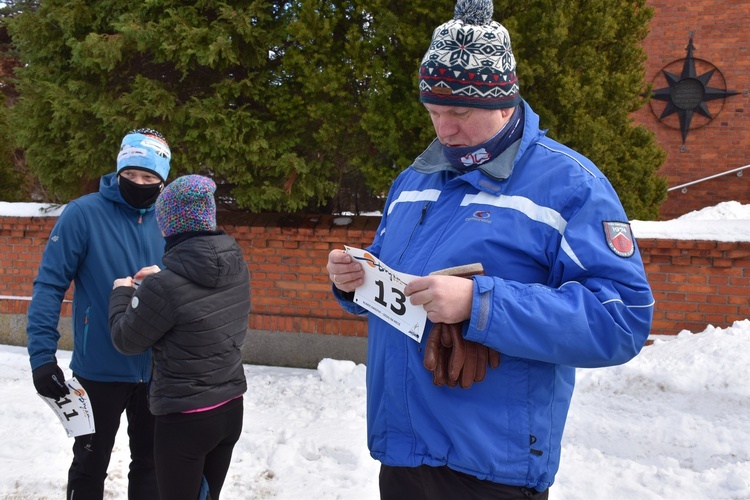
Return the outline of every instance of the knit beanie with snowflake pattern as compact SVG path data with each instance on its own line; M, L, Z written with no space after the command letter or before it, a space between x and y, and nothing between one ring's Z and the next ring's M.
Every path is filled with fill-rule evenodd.
M434 30L430 45L422 60L419 71L420 102L441 105L492 109L511 108L517 105L521 100L516 70L516 63L507 29L492 19L494 8L492 0L458 0L454 12L454 18Z

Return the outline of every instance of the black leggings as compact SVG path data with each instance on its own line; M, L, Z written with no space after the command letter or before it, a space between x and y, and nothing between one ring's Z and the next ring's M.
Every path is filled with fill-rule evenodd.
M157 481L161 500L174 500L197 499L203 477L207 480L211 500L218 500L229 467L234 446L241 434L243 422L243 398L241 397L212 410L195 413L181 413L156 416L154 449Z

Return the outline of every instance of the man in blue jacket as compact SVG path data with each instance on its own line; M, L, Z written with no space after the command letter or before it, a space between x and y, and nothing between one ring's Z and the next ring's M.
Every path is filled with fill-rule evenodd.
M458 0L454 19L437 28L419 69L420 98L431 117L438 138L393 182L375 238L367 251L395 271L416 276L402 291L411 304L425 307L429 323L422 341L418 343L375 315L368 314L367 402L368 444L372 456L381 461L380 488L382 499L546 498L559 466L562 436L572 394L576 367L599 367L624 363L639 353L649 334L654 302L624 209L610 183L589 159L545 136L536 114L520 95L508 30L492 20L492 0ZM362 265L338 248L330 252L327 267L336 297L345 309L357 315L368 312L352 300L356 289L364 284ZM430 274L434 271L479 263L483 270L471 277Z
M74 285L72 322L74 346L70 368L89 396L94 416L95 433L75 438L72 463L68 473L67 499L102 499L109 461L123 410L127 414L131 454L128 495L130 499L158 499L154 469L153 444L154 419L149 411L146 398L151 366L151 351L135 356L127 356L119 353L112 344L108 324L109 296L116 278L135 274L136 281L160 261L164 250L164 240L155 221L153 206L168 176L171 156L170 148L162 135L152 129L139 129L130 132L123 138L115 172L101 177L99 191L76 199L68 204L51 232L33 288L33 296L28 312L28 349L35 388L43 396L59 400L69 392L55 356L60 335L57 329L62 301L72 281Z

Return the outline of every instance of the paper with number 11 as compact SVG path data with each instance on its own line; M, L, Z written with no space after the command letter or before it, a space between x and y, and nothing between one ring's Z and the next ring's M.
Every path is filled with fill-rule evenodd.
M392 325L413 340L420 342L424 331L427 319L427 315L423 306L414 306L404 292L406 285L418 276L401 273L393 270L369 253L361 249L345 246L346 252L363 265L365 283L355 290L354 301L369 311Z
M57 416L67 433L68 437L77 437L83 435L91 434L95 432L95 426L93 416L93 411L88 396L78 380L74 377L65 382L71 394L57 400L39 395L49 406Z

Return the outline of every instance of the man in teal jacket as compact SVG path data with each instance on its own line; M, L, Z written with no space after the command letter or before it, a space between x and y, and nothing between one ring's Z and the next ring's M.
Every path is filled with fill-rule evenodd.
M70 368L90 398L96 433L77 437L73 447L73 459L68 476L67 497L74 500L101 499L111 453L123 410L127 414L131 453L129 480L129 499L158 499L153 460L153 418L148 409L146 398L151 366L151 351L138 356L123 356L112 345L108 323L109 296L116 278L134 274L137 280L140 270L159 264L164 250L164 240L156 224L153 206L168 177L171 151L164 137L149 128L129 132L123 139L117 161L117 171L101 178L98 192L82 196L68 204L51 232L33 288L33 296L28 312L28 349L35 388L43 396L58 399L70 392L55 356L60 335L57 329L62 301L70 285L74 283L72 324L74 345Z
M372 313L368 315L367 399L368 445L372 456L381 461L380 488L382 499L546 498L559 466L563 430L573 391L576 367L598 367L623 363L638 354L649 334L654 302L626 215L610 183L589 159L545 136L531 107L521 99L508 32L492 19L492 0L458 0L455 18L436 29L419 71L420 98L431 117L438 138L393 182L375 238L367 252L395 271L416 276L395 299L397 312L406 302L425 308L429 322L424 337L418 343ZM327 267L335 295L347 311L357 314L368 313L352 297L364 282L362 265L338 248L329 254ZM429 275L433 272L474 263L481 264L483 272L469 277Z

